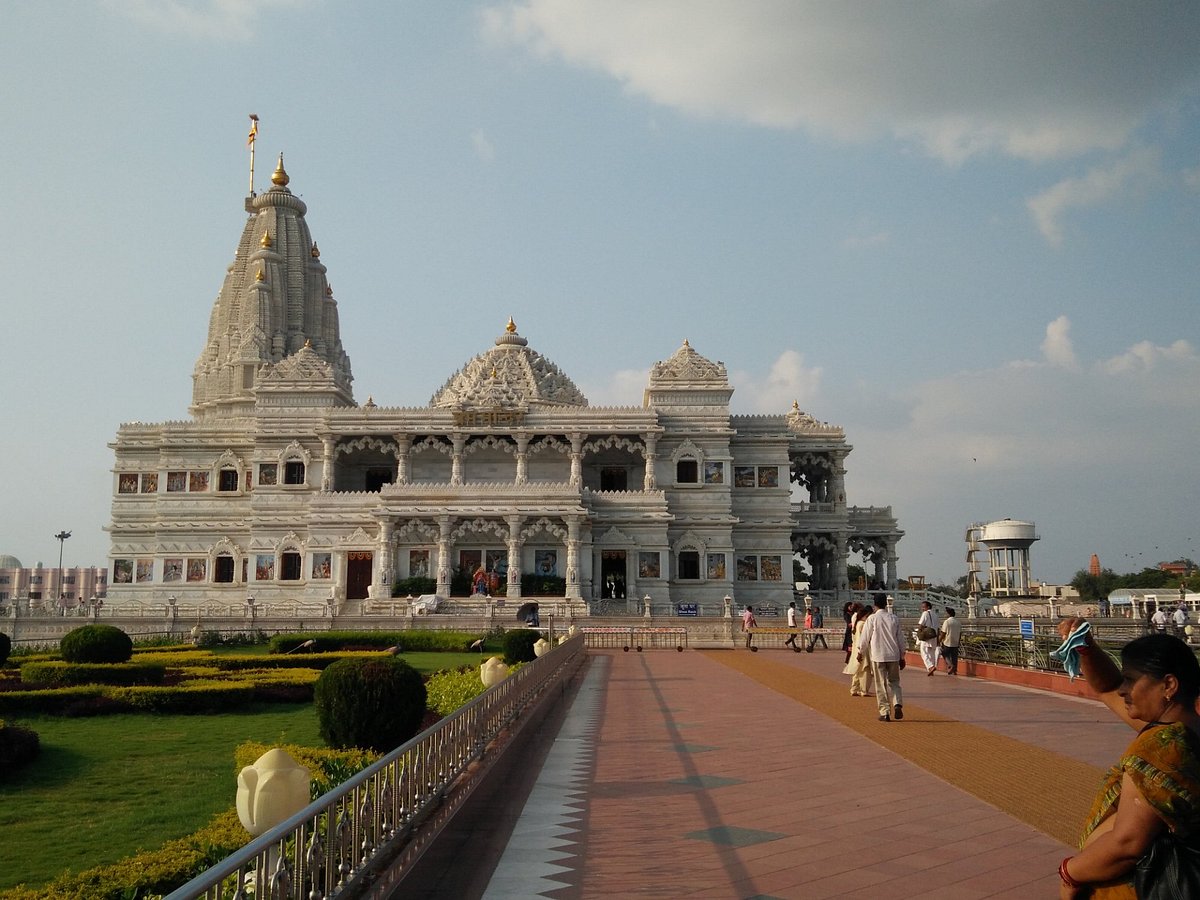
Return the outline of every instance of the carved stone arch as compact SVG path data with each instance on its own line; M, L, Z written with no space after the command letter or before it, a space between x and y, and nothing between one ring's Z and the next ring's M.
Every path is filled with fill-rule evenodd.
M640 441L631 440L628 436L612 434L604 437L588 441L584 444L582 449L584 453L593 453L607 449L623 449L634 454L640 454L644 460L646 453L645 445Z
M469 455L479 450L486 449L498 449L511 455L515 454L516 450L515 444L511 440L488 434L481 438L471 440L464 447L464 455Z
M307 450L297 441L293 440L281 450L278 458L281 465L290 460L298 460L303 462L307 471L311 461L311 453Z
M546 517L543 517L521 529L519 537L526 544L536 535L543 533L554 536L565 543L569 535L568 530L559 523Z
M430 521L418 519L411 519L403 525L396 528L393 534L393 544L405 544L423 542L435 544L439 541L440 533L436 523Z
M808 550L815 550L836 551L837 546L835 541L824 535L812 534L804 534L802 535L794 535L792 539L792 547L794 553Z
M389 453L399 456L399 448L395 442L382 439L368 435L339 443L334 452L335 457L342 454L348 454L357 450L374 449L384 453Z
M373 547L376 543L376 539L368 534L362 526L358 526L351 534L338 538L337 543L343 547L360 547L364 546Z
M414 457L419 454L428 450L435 450L449 456L453 456L453 447L444 439L431 435L412 443L410 452Z
M239 472L243 470L245 464L243 459L232 451L227 449L216 459L212 466L214 473L223 469L233 469Z
M634 545L635 541L615 526L612 526L602 535L593 542L597 545L604 546L626 547Z
M305 549L306 542L302 539L293 531L281 538L277 545L277 552L282 553L288 551L303 553Z
M707 543L698 535L694 532L689 530L679 537L672 545L672 552L676 557L681 551L688 550L694 550L699 552L703 556L707 551Z
M539 453L545 450L550 450L555 451L563 455L569 455L571 451L571 446L568 442L564 442L554 435L545 435L530 442L527 448L527 454L531 456Z
M451 534L451 539L456 542L469 533L482 534L490 532L494 533L503 541L507 541L510 535L506 524L498 520L479 517L471 520L464 520Z
M222 537L213 545L210 551L209 556L214 559L218 556L225 554L231 555L236 560L240 559L245 553L234 541L227 537Z
M696 460L698 464L702 466L705 456L702 450L693 443L690 439L686 439L681 444L671 455L671 460L672 464L676 464L682 459L687 458L691 458Z

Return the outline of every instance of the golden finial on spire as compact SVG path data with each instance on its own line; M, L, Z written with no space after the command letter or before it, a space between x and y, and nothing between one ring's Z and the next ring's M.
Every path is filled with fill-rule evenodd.
M247 143L250 150L250 197L255 196L254 185L254 169L255 147L258 130L259 117L255 114L249 114L249 118L251 122Z
M312 349L312 343L310 338L306 338L304 345L304 349Z
M690 348L690 344L688 340L688 339L685 338L683 342L683 346L689 348Z
M516 333L517 329L514 320L510 315L505 329L507 333L511 334Z
M256 278L255 277L256 282L265 282L265 276L264 271L260 268L257 273Z
M799 410L798 400L794 400L792 409L798 412Z
M271 178L272 183L278 186L283 187L289 183L290 179L284 168L283 155L281 152L277 166Z
M493 380L497 378L497 369L493 366L490 373L490 378Z
M310 253L312 258L319 258L320 252L317 243L314 241L312 245Z
M269 232L264 232L262 237L260 243L263 248L271 248L273 243Z
M327 284L325 292L327 296L332 297L333 295L333 290L331 284Z

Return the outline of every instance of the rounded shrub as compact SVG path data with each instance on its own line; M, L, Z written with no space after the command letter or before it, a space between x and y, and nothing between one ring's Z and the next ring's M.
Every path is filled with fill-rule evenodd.
M403 660L388 656L379 658L350 658L333 663L324 670L315 686L314 699L321 736L329 746L336 748L356 747L383 753L403 744L417 733L426 711L426 689L419 674Z
M40 752L40 740L37 732L24 727L7 725L0 719L0 773L11 773L33 761Z
M503 637L504 657L505 663L512 665L519 662L528 662L535 659L534 645L543 635L535 629L515 629L506 632Z
M11 652L11 640L7 634L0 632L0 667L6 663Z
M133 649L132 641L126 633L114 626L99 624L89 624L70 631L60 641L60 654L65 661L75 663L115 663L126 662L131 658Z

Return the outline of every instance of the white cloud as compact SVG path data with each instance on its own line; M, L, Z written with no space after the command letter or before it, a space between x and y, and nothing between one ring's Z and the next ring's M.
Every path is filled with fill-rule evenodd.
M495 157L495 150L494 146L482 129L477 129L471 135L471 142L474 150L479 159L485 162L492 162Z
M649 369L627 369L616 371L606 382L592 383L582 383L578 385L592 406L615 406L619 407L642 406L644 391L648 381Z
M114 12L157 31L199 38L212 38L245 41L254 36L263 15L274 10L304 5L313 0L102 0L104 6Z
M810 407L818 393L822 372L820 367L808 367L804 365L803 355L793 350L786 350L776 359L765 376L759 377L744 371L730 372L729 379L735 391L731 405L735 412L773 414L780 414L789 410L794 402L799 402L802 409Z
M632 93L695 116L728 118L774 128L796 128L840 140L860 140L888 134L912 141L934 156L955 164L976 154L994 152L1031 160L1071 157L1097 149L1112 151L1125 145L1139 124L1196 90L1200 81L1200 4L1128 4L1113 2L1018 0L978 3L938 0L917 4L887 4L861 0L827 3L816 0L707 0L526 0L493 5L482 17L487 35L618 79Z
M1077 367L1077 362L1072 342L1070 336L1070 320L1065 316L1060 316L1046 327L1046 336L1041 346L1043 356L1049 364L1062 368L1073 369Z
M1195 357L1195 351L1187 340L1179 340L1166 347L1157 346L1148 341L1139 342L1124 353L1103 362L1100 367L1104 372L1115 375L1138 372L1149 372L1164 364L1175 362L1184 362Z
M1105 165L1092 167L1083 177L1066 179L1027 201L1027 206L1044 238L1053 246L1060 246L1064 239L1061 219L1069 210L1098 206L1121 195L1130 188L1158 174L1158 154L1145 148Z

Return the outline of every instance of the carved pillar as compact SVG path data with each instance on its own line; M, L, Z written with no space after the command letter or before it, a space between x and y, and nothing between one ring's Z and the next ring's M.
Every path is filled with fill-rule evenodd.
M520 536L521 528L525 520L525 516L513 515L506 518L509 529L509 537L507 541L508 561L507 584L507 597L511 599L519 599L521 595L521 553L523 542Z
M886 586L889 591L896 591L898 584L898 576L897 572L898 562L894 540L888 540L886 545L887 551L887 582Z
M846 534L838 532L835 537L836 541L836 589L839 595L849 590L848 573L848 539Z
M884 558L884 551L882 548L875 551L873 556L874 570L874 576L873 581L877 584L883 584L885 579Z
M844 509L846 505L845 478L845 469L844 464L846 453L838 451L832 454L833 467L832 472L832 501L838 510Z
M580 562L579 558L580 544L580 522L578 517L571 516L567 520L568 529L567 548L566 593L567 599L582 599L580 588ZM574 453L573 455L573 469L574 467Z
M398 433L394 435L397 445L396 455L397 459L396 484L409 484L409 471L411 452L411 441L408 435L404 433Z
M527 451L529 440L528 436L524 435L516 435L515 438L517 448L516 455L516 478L515 483L519 485L527 484L527 474L528 456Z
M570 434L571 446L570 469L570 483L576 486L580 485L582 481L582 458L583 436L577 433Z
M461 485L463 482L463 451L465 446L466 440L465 436L457 434L452 436L453 444L451 479L451 485Z
M452 521L450 516L443 516L438 518L439 533L438 544L437 579L437 595L448 598L450 594L450 579L451 565L450 561L451 549L450 535Z
M644 490L648 491L655 490L657 486L655 471L656 451L656 446L657 436L653 434L647 434L643 436L645 447L645 465Z
M323 452L323 460L321 486L322 492L328 492L332 490L333 473L336 441L332 435L327 435L322 437Z
M385 519L380 525L379 548L379 563L376 569L376 589L372 591L372 597L377 598L385 598L390 596L393 580L393 558L394 554L393 539L396 524L390 519Z

